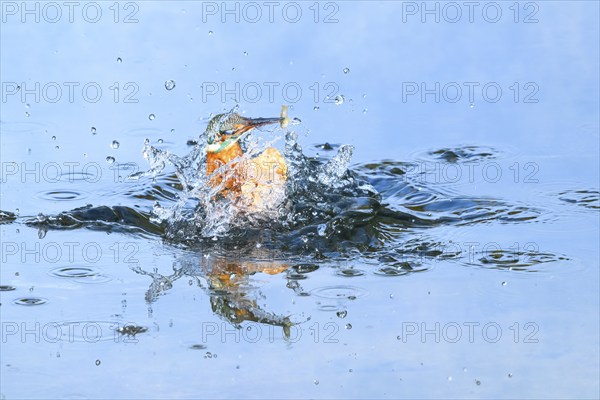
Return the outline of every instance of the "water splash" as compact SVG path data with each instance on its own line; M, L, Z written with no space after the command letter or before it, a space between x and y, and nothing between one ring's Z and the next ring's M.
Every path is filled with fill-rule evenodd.
M298 119L291 120L289 129L279 128L264 131L258 128L239 140L245 153L231 162L239 164L250 161L269 147L280 145L287 165L287 179L284 185L268 195L274 197L276 206L251 211L245 200L223 190L223 184L211 185L206 166L206 150L211 138L217 138L224 122L238 110L234 109L212 118L207 128L193 143L189 153L181 156L152 145L148 139L144 142L143 154L149 163L149 169L129 176L141 180L126 194L134 199L136 206L87 206L54 215L24 216L0 211L0 224L23 223L39 228L40 238L49 230L88 228L146 236L160 236L168 242L212 255L253 254L259 249L271 255L278 254L289 263L319 265L327 260L362 263L361 271L386 276L404 276L428 270L438 261L453 262L463 265L516 270L541 271L539 265L560 262L569 259L546 249L542 251L536 249L520 254L486 254L474 256L442 236L427 232L434 227L464 227L468 230L477 225L543 223L553 216L525 203L456 193L455 189L429 185L422 180L415 162L381 161L350 167L353 146L324 143L316 146L324 156L307 156L298 142ZM444 149L429 151L427 157L442 157L441 163L467 162L474 159L498 157L502 153L490 148L474 146L459 151ZM579 203L595 211L597 203L597 190L561 192L561 200ZM226 164L213 172L223 175L225 183L235 169ZM302 271L290 272L289 279L295 285L306 276ZM338 272L344 276L354 276L358 272L344 269Z
M296 132L282 128L263 132L257 129L239 140L244 154L215 170L210 176L206 172L206 160L207 148L217 140L224 125L238 117L237 107L227 112L213 117L189 154L182 157L165 150L154 147L147 140L143 149L143 156L149 163L150 169L140 175L148 175L155 179L168 168L173 168L182 189L177 195L177 200L172 204L155 204L152 211L153 222L166 224L167 238L174 240L191 241L206 238L227 236L244 230L268 226L283 231L309 225L318 220L322 237L325 230L322 223L335 218L331 211L323 222L326 213L315 211L307 215L299 210L312 206L317 200L326 204L323 194L343 196L345 191L359 188L348 172L353 150L353 146L342 146L334 157L322 164L305 156L297 140L298 136ZM257 209L248 203L248 196L239 196L225 190L225 183L238 172L232 165L248 165L267 149L276 145L283 134L285 138L283 155L287 166L287 182L282 187L272 186L266 188L259 185L248 189L251 195L257 195L271 205ZM212 178L219 174L223 177L216 186ZM301 124L299 119L292 119L290 126ZM374 189L370 188L372 194L376 194Z

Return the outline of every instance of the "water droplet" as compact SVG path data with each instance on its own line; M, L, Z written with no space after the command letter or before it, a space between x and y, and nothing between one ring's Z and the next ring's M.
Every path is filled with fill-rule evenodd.
M173 133L175 132L175 129L171 129L170 132Z
M452 381L452 376L448 376L447 380L450 381Z
M163 142L163 139L159 138L157 142L160 144L164 143Z
M94 135L96 135L97 131L95 127L91 127L91 133Z
M366 108L365 109L364 108L362 112L364 113L362 114L367 114L368 113L368 109Z
M350 71L350 69L346 67L346 68L343 69L344 74L348 74Z
M244 56L247 56L248 54L245 50L243 53Z
M118 149L120 145L119 141L113 140L111 144L111 147L114 149Z
M107 156L106 159L107 163L109 164L113 164L115 162L115 158L111 156Z
M502 283L502 286L506 286L507 284L506 280L505 282L504 280Z
M151 121L155 119L155 114L151 113L153 114L149 114L149 120L151 120Z
M475 384L479 386L480 384L481 386L481 381L477 380L475 380Z
M313 109L315 111L317 111L321 108L318 106L314 106Z
M55 147L56 150L60 149L60 148L57 144Z
M352 371L353 373L353 369L349 369L350 374Z
M334 99L334 101L336 105L339 105L343 104L344 100L344 96L342 95L337 95Z
M475 106L475 104L473 103L472 104L471 102L470 107L472 110Z
M117 59L118 64L119 63L123 62L122 61L122 60L119 56Z
M208 32L209 37L210 36L213 35L213 31L212 30Z
M28 109L30 108L30 104L28 103L24 106Z
M319 224L317 228L317 232L319 236L324 236L326 235L326 231L327 225L325 224Z
M513 374L512 373L508 373L507 377L508 375L508 378L512 378L513 376Z
M465 366L463 369L463 372L467 372L467 368Z
M51 139L55 141L56 140L56 136L52 136Z
M336 314L338 317L343 319L344 318L347 316L347 311L345 310L341 310L343 311L338 311Z
M395 298L394 297L394 294L390 294L389 297L391 299Z
M30 113L29 112L25 112L25 116L28 117L30 116Z
M319 385L319 381L318 380L314 380L314 384L317 385Z
M165 83L165 88L170 91L171 90L175 88L176 84L174 80L167 80Z
M231 67L233 68L230 70L235 71L235 67Z
M345 325L345 328L348 330L352 329L352 325L349 323Z
M96 366L98 366L102 363L101 362L100 360L96 360L95 363Z

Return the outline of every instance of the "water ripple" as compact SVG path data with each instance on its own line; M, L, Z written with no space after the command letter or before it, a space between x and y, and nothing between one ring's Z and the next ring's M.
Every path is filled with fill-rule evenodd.
M93 284L110 282L113 278L111 276L104 274L101 269L92 267L60 267L49 271L49 274L56 277L73 279L72 280L79 283L95 283Z
M77 191L67 190L53 190L49 191L44 191L37 194L37 197L43 200L58 201L72 201L84 199L89 196L86 193Z
M589 209L596 210L600 210L600 191L593 189L583 189L579 190L569 190L563 191L558 193L558 196L561 201L583 207Z
M18 305L27 306L33 306L46 304L48 300L43 298L35 297L24 297L13 300L13 303Z
M309 293L314 296L327 299L346 299L353 300L367 295L369 293L364 289L353 286L339 285L334 286L329 286L317 288L310 291Z
M566 256L562 256L546 252L541 252L534 250L523 250L519 251L513 250L508 250L497 249L484 253L476 254L475 259L468 264L489 268L500 269L505 269L517 271L523 271L534 272L538 270L533 268L541 264L570 260Z
M460 146L449 148L444 148L433 150L428 150L425 154L426 157L445 162L450 163L470 162L479 161L496 158L500 154L498 150L490 147L482 146L466 145L464 146Z
M365 272L361 270L352 268L342 268L344 269L339 269L336 271L336 275L344 277L354 277L361 276L365 274Z

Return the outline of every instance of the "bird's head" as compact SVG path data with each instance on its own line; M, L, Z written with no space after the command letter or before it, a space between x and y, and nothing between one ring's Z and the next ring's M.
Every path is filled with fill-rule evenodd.
M262 126L279 123L283 127L287 126L288 121L287 112L287 106L283 106L280 118L246 118L236 113L222 114L215 115L209 122L205 132L208 144L207 151L211 153L217 153L227 148L235 143L239 140L248 132L255 128Z

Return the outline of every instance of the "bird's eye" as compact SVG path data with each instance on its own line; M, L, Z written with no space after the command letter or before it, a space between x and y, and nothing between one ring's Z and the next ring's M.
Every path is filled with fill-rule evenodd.
M234 130L230 129L229 130L221 131L222 134L231 135L234 133Z

